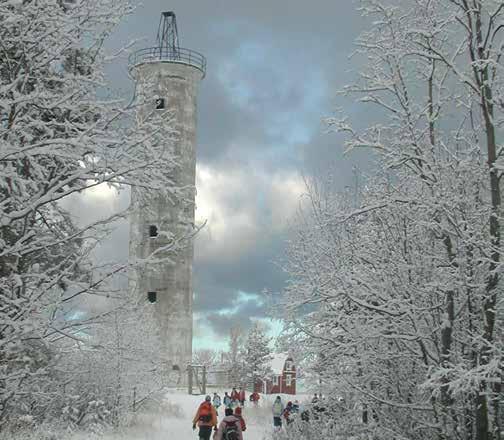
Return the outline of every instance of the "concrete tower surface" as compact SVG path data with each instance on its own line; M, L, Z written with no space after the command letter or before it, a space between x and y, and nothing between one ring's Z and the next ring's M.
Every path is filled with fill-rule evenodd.
M178 163L174 170L168 171L179 196L171 199L158 194L145 194L148 190L136 187L132 192L132 203L134 210L130 223L130 259L144 259L154 253L165 262L137 269L130 273L130 288L141 298L154 304L164 356L170 369L182 372L191 361L192 353L192 280L193 246L191 240L185 240L182 247L174 251L160 250L188 234L194 224L196 145L196 118L198 85L205 74L206 59L197 52L179 47L176 19L174 12L162 12L156 47L142 49L132 54L129 61L129 72L135 80L138 105L138 116L140 120L159 110L165 117L162 123L175 130L174 138L166 139L166 146L174 155Z

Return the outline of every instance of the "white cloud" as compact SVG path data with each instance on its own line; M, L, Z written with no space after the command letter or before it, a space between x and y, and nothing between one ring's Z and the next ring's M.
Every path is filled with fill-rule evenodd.
M250 167L223 171L201 163L197 168L197 177L196 218L198 223L207 222L205 227L197 238L195 252L196 258L202 261L217 258L222 261L234 259L245 254L260 241L267 240L271 233L276 233L284 229L288 218L292 216L297 208L299 199L304 190L304 183L298 174L284 171L270 175L264 170L254 169Z
M283 230L286 226L286 221L293 217L298 207L301 195L306 192L304 183L302 179L299 175L291 173L282 173L274 176L271 187L270 199L272 227L275 230Z
M120 191L116 188L106 183L103 183L98 185L88 188L79 193L75 193L62 201L60 204L72 214L79 225L83 226L110 216L127 208L129 204L129 190L126 188Z

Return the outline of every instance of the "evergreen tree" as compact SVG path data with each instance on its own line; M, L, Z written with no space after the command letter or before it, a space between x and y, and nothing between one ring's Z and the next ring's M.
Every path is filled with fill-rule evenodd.
M226 356L226 363L228 367L229 371L229 379L232 384L237 384L242 376L243 368L243 360L241 356L241 352L243 351L243 334L242 329L238 326L231 327L229 345L229 350Z
M257 323L255 323L248 335L245 343L243 359L244 363L244 372L246 377L251 380L252 384L255 384L257 380L266 377L271 372L269 362L272 358L272 354L270 346L271 339L266 334L263 328Z

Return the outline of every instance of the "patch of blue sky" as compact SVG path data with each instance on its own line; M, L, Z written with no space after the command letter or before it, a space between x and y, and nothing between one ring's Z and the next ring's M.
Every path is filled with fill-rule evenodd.
M234 303L241 304L239 303L256 302L260 304L263 304L263 300L262 300L261 296L255 293L248 293L243 291L239 291L237 297L234 301Z
M227 351L229 347L229 344L227 340L216 336L212 333L209 327L205 327L204 330L208 332L207 334L193 338L193 350L205 349L209 349L219 351Z
M223 337L216 334L208 323L205 318L205 313L194 313L193 320L193 350L204 349L208 349L220 351L227 351L229 343L227 337Z
M236 314L239 310L239 305L235 305L235 306L221 309L216 312L219 316L232 316Z
M193 339L193 350L204 349L210 349L220 351L227 351L229 348L229 343L228 338L224 338L217 335L213 332L210 326L199 320L194 320L195 327L194 332L195 336ZM283 323L279 320L268 318L256 318L252 320L259 322L267 329L267 336L271 338L270 345L271 349L275 348L276 340L283 331ZM198 327L196 330L196 324Z
M261 305L264 303L260 295L252 293L248 293L243 291L238 291L237 296L232 302L232 306L220 309L217 313L220 316L227 316L231 317L239 313L242 307L251 302Z

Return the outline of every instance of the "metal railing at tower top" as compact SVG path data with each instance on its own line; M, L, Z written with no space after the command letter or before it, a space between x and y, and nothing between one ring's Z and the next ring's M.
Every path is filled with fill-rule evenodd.
M128 62L130 70L139 65L149 63L165 62L183 64L192 66L200 70L205 76L206 70L206 58L201 54L190 49L182 48L151 47L138 50L130 55Z

